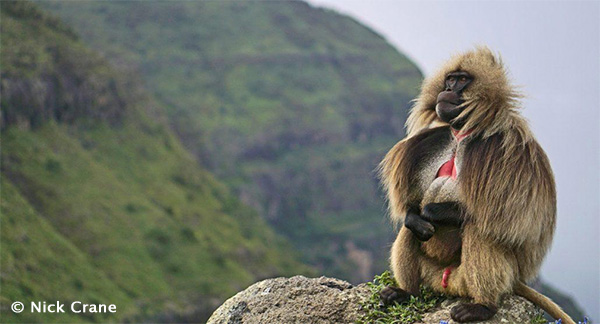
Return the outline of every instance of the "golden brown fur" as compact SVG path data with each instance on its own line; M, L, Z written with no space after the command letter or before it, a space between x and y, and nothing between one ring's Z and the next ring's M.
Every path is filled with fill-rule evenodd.
M449 126L438 118L435 109L437 96L444 88L444 80L447 74L454 71L465 71L473 76L473 82L463 93L465 109L458 118L467 118L463 129L471 131L463 156L464 161L458 177L459 203L464 207L466 218L462 228L462 249L454 257L460 260L451 274L448 287L441 288L441 275L448 264L430 256L435 252L435 245L427 251L406 227L402 227L392 248L391 263L396 278L401 288L413 293L418 292L418 285L422 281L439 291L473 298L476 303L495 306L503 293L524 292L523 283L535 277L552 240L555 224L556 206L555 185L548 159L517 110L520 96L509 83L501 60L485 47L452 57L436 74L425 80L407 121L408 136L391 149L380 164L380 177L388 198L391 218L397 224L403 223L407 210L421 205L424 193L416 183L415 174L434 146L433 138L439 141L449 132ZM564 323L571 323L571 318L563 318ZM553 314L564 314L552 309Z
M462 115L471 114L464 129L473 130L473 135L483 134L484 138L499 132L514 129L529 136L522 136L526 138L531 137L526 124L517 112L518 106L518 100L521 96L510 84L501 60L485 47L481 47L476 50L454 56L439 70L431 77L426 79L423 83L420 94L416 100L407 121L408 137L412 136L425 128L445 125L437 116L435 110L437 96L444 88L444 78L449 72L462 70L467 71L474 77L475 81L463 94L464 104L467 108Z
M421 243L421 249L425 255L435 260L440 264L448 266L460 261L460 259L462 244L461 229L456 226L442 226L436 228L435 234L429 241Z

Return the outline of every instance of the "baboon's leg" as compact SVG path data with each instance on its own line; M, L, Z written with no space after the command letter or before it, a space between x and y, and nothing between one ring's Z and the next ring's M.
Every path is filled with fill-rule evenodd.
M391 267L399 288L391 287L387 287L382 290L380 294L384 304L389 304L394 301L401 302L407 299L412 295L418 295L420 283L420 268L419 261L420 255L419 246L420 242L414 238L412 232L407 228L403 226L400 230L391 250Z
M414 295L418 295L421 281L420 276L420 269L419 258L421 257L420 246L420 242L416 239L408 228L402 227L399 232L397 237L392 247L391 254L391 266L396 280L400 288Z
M497 305L502 294L511 292L518 275L518 266L514 253L510 250L493 241L481 237L471 226L467 226L463 235L463 247L461 259L461 263L465 265L466 271L466 281L470 296L474 299L475 302L487 305Z
M512 252L497 243L478 235L470 223L464 227L461 263L458 267L451 269L445 290L442 286L443 271L437 273L438 279L429 275L428 281L433 280L436 289L449 293L473 298L473 303L468 303L456 306L451 311L452 318L458 322L479 321L490 319L496 312L501 295L511 292L518 273L516 258Z

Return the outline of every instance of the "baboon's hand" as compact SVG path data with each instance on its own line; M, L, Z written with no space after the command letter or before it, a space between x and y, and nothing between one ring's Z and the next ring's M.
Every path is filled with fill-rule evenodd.
M380 291L380 296L381 300L380 302L380 306L386 306L391 304L395 302L400 303L404 302L410 298L410 293L407 292L399 288L391 286L387 286Z
M409 211L406 216L405 221L405 226L410 229L417 239L421 241L426 241L430 239L434 234L435 230L434 226L429 222L424 219L419 215L413 212Z
M454 202L443 202L441 203L430 203L424 206L422 215L421 217L425 220L435 225L442 225L461 226L463 221L462 215L463 215L462 211L458 203Z

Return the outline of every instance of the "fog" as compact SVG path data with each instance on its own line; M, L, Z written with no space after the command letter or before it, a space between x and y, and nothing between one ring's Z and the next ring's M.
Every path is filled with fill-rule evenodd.
M600 131L600 3L594 1L582 2L499 2L411 2L332 0L310 0L311 5L330 8L353 17L382 35L399 50L407 55L427 74L432 73L450 54L470 49L476 44L483 44L500 53L509 70L513 81L527 96L523 101L523 113L530 123L537 138L548 154L556 177L558 193L558 223L552 248L542 268L541 275L543 279L570 295L575 297L587 314L596 320L600 319L600 207L600 152L599 147Z

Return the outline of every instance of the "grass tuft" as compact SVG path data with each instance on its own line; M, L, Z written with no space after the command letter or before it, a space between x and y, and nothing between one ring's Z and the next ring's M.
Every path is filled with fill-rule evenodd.
M544 317L543 313L540 313L531 319L530 324L546 324L547 322L547 321Z
M417 297L411 297L410 300L401 304L395 304L387 306L380 306L380 301L379 292L384 288L388 286L397 286L397 285L390 271L386 271L380 275L375 277L372 282L367 283L371 291L370 296L361 304L361 308L365 311L364 315L356 322L360 324L366 323L391 324L408 324L417 322L422 320L422 315L434 307L446 297L437 293L425 286L421 286L421 296Z

